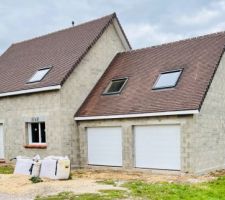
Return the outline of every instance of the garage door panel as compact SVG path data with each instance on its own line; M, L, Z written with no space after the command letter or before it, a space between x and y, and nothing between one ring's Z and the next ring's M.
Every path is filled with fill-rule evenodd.
M175 125L168 125L166 126L136 126L134 130L135 130L135 151L136 167L145 168L170 169L180 170L180 130L179 126Z
M95 165L101 165L118 166L122 166L122 132L120 127L102 127L100 128L89 128L87 129L88 139L88 164Z

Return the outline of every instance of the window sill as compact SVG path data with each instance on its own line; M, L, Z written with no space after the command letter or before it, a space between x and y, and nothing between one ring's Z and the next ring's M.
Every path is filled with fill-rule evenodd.
M24 148L37 149L46 149L47 148L47 144L27 144L29 145L24 145Z

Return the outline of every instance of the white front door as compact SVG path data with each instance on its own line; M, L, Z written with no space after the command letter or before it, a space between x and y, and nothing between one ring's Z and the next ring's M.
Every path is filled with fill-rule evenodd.
M93 165L97 165L118 166L122 166L122 131L120 127L100 127L96 128L87 128L88 144L88 164Z
M4 159L4 139L3 126L4 125L0 124L0 159Z
M135 126L134 130L135 136L135 153L136 167L141 168L169 169L172 170L180 170L180 125L155 125L153 126Z

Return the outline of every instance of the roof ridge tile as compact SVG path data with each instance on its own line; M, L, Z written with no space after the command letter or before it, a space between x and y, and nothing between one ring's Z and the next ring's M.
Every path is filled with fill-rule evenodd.
M24 40L17 42L12 43L13 45L17 45L18 43L18 45L22 43L28 42L38 39L47 37L52 35L55 34L65 31L76 28L81 26L86 25L90 23L94 22L98 20L102 20L103 18L107 18L108 16L109 20L115 17L116 15L115 11L114 13L108 15L95 19L89 21L83 22L73 27L64 28L59 30L55 31L49 33L34 37L33 38Z
M145 47L136 49L133 49L128 51L122 52L122 54L131 53L133 53L141 51L150 49L155 48L164 47L162 46L167 46L175 44L184 42L191 41L199 39L206 38L214 37L219 35L223 35L224 34L225 36L225 31L221 31L219 32L218 32L202 35L189 38L185 38L185 39L178 40L171 42L163 43L158 45L154 45L149 47Z

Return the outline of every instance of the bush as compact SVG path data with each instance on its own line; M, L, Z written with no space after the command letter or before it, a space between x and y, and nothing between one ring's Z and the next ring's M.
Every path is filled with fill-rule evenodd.
M29 179L32 183L36 183L43 182L43 180L39 177L32 177Z

